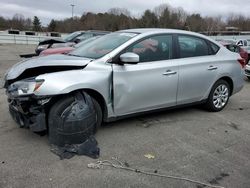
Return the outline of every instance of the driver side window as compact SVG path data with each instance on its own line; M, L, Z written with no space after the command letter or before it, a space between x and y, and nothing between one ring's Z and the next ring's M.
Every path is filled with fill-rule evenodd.
M140 62L145 62L158 61L172 59L172 35L160 35L156 36L153 36L145 39L135 44L128 48L126 52L132 52L138 54L140 59Z

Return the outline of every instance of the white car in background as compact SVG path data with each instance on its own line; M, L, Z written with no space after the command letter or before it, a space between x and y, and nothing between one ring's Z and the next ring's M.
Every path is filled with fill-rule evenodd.
M245 68L245 73L246 77L250 80L250 63L248 63Z

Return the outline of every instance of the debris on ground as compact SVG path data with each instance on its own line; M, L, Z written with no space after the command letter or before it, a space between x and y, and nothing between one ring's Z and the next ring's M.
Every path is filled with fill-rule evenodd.
M224 188L223 186L208 184L210 183L205 183L195 180L190 179L188 178L177 176L168 175L159 173L158 172L157 170L147 171L145 171L141 169L136 168L128 167L122 162L120 161L116 158L112 157L112 159L110 160L97 161L97 162L88 164L87 167L93 169L103 169L105 166L117 169L129 171L150 176L154 176L163 178L179 180L197 184L199 186L203 187L220 188ZM224 173L223 172L223 177L229 176L228 174Z
M98 146L97 146L98 144L94 136L90 136L86 141L81 144L78 144L66 145L62 147L57 146L53 145L51 149L51 152L59 156L61 160L64 159L69 159L75 156L76 155L84 155L95 159L99 158L100 152L100 150Z
M154 155L150 154L146 154L143 156L149 159L154 159L156 157Z

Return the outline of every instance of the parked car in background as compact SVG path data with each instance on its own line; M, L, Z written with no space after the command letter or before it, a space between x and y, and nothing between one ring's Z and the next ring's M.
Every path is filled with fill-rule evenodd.
M64 54L68 53L74 49L75 49L73 45L72 47L68 46L70 47L64 47L54 48L50 48L42 51L39 55L39 56L43 56L55 54Z
M40 53L40 56L43 56L55 54L65 54L70 52L76 48L80 47L100 37L101 36L95 36L97 37L92 37L76 44L71 47L67 47L67 46L65 47L51 48L44 50Z
M250 40L246 39L237 39L239 40L233 39L215 39L222 44L228 45L229 44L236 45L240 47L242 49L248 53L248 57L246 62L247 64L250 59ZM245 55L243 56L245 57ZM245 59L247 58L243 58Z
M106 31L90 30L88 31L77 31L70 34L63 38L59 39L47 39L43 41L39 42L39 43L35 50L36 54L38 55L44 50L49 48L70 47L86 39L96 36L101 36L109 33L111 32Z
M249 61L245 68L245 73L246 77L250 80L250 64Z
M250 60L250 40L242 39L241 39L237 41L236 42L235 44L239 46L243 49L248 53L248 60ZM245 62L248 63L248 62L249 61Z
M247 64L249 60L248 52L239 46L235 44L229 43L221 42L221 44L231 51L234 52L239 53L241 57L245 60L245 64Z
M35 132L43 131L49 129L49 139L53 141L58 135L67 137L69 135L80 138L88 123L85 119L95 113L95 129L99 127L102 122L107 122L148 112L167 108L193 104L202 104L210 111L217 112L222 110L228 103L230 96L240 91L244 84L244 64L239 54L232 52L213 40L203 35L188 31L165 29L129 29L107 34L80 47L67 54L62 54L33 58L15 65L8 71L5 77L5 85L11 116L22 126L28 127ZM81 125L86 125L82 131Z

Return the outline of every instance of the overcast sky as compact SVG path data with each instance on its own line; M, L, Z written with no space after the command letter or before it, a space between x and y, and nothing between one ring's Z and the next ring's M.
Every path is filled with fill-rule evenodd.
M244 1L236 0L181 0L93 0L89 1L83 0L0 0L0 16L11 18L17 13L31 18L35 15L39 17L44 25L49 23L51 19L62 19L67 17L71 17L71 8L70 4L76 4L74 14L80 16L84 12L104 12L112 8L116 7L125 8L129 10L132 14L132 15L137 17L141 15L145 9L152 9L158 5L167 3L173 7L181 7L189 13L199 13L204 16L215 16L220 15L225 17L231 13L238 14L242 14L250 17L250 0L242 0Z

